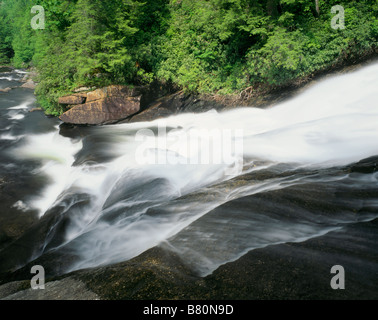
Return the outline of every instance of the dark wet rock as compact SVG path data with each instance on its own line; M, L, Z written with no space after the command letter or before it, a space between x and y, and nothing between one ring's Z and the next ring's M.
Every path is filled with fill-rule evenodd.
M37 264L41 264L46 267L46 274L60 274L62 266L58 265L51 268L51 273L49 267L50 262L58 260L56 258L52 259L46 258L48 251L64 243L65 239L65 231L70 225L72 216L78 214L88 206L90 199L88 195L79 192L74 188L53 207L48 210L43 216L20 235L17 239L7 246L1 251L0 270L2 274L15 272L13 280L19 280L18 276L24 276L30 274L30 267L27 262L34 260L44 254L43 258L38 258L38 263L32 262L32 265ZM69 214L63 210L72 199L74 203L70 208ZM64 260L61 264L67 263L68 264L72 262L69 258L65 256ZM2 278L0 275L0 283L2 283ZM20 266L26 266L21 269Z
M378 156L377 156L362 160L355 164L350 167L350 171L353 172L368 174L369 173L373 173L378 171Z
M174 253L163 247L152 249L129 262L108 267L76 272L74 276L86 283L91 290L97 293L104 299L269 299L376 299L378 295L376 281L378 261L374 244L378 227L378 220L371 222L355 224L340 231L332 232L326 235L300 243L292 243L277 245L251 251L236 261L223 265L212 274L203 278L195 276L180 258ZM330 270L333 265L341 265L346 269L347 290L332 290L330 286L331 275ZM356 246L355 243L366 244L362 246Z
M208 298L247 299L377 299L378 295L377 286L374 279L377 277L378 263L376 251L372 247L377 238L376 233L378 226L378 220L370 222L357 224L347 227L340 231L331 232L327 235L309 240L302 243L291 243L278 245L252 251L236 261L222 266L211 275L206 278L206 282L210 287ZM329 284L333 276L330 272L333 265L340 265L345 268L346 276L346 290L333 290ZM355 243L365 243L361 246Z
M223 110L225 106L215 101L212 101L201 99L194 95L183 93L185 92L180 91L165 97L161 98L155 102L146 109L139 113L133 116L129 119L123 122L133 122L150 121L161 118L182 113L198 113L205 112L210 110L215 109L219 111Z
M63 123L59 125L59 133L61 136L73 139L78 139L82 138L88 134L85 130L88 127L78 126L73 124Z
M38 218L37 212L33 210L22 210L20 205L17 206L19 200L24 194L24 188L30 187L33 183L28 176L23 177L18 182L11 176L4 175L6 176L0 176L0 201L1 205L0 218L0 251L2 250L22 235ZM39 190L37 182L34 180L34 189L36 192ZM2 262L0 258L0 264Z
M378 275L378 258L375 248L378 232L378 219L373 221L357 223L344 228L301 243L290 243L275 245L251 251L236 261L224 264L210 275L205 277L196 276L179 256L164 245L151 249L130 261L109 266L77 271L63 277L51 280L51 290L47 290L38 297L30 290L14 294L14 288L6 299L66 299L70 300L85 299L118 300L188 300L192 299L199 300L308 300L369 299L376 300L378 296L376 280ZM346 286L345 290L333 290L329 284L333 276L330 272L333 265L341 265L345 268ZM8 286L0 286L0 292L5 291Z

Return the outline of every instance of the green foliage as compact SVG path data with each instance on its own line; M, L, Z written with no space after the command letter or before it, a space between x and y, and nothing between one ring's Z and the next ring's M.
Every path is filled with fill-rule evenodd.
M5 13L6 11L3 4L0 7L0 63L1 65L6 64L8 64L14 53L12 46L12 32L11 27L9 21L9 17L7 17Z
M155 79L171 81L188 91L225 94L239 92L248 87L263 85L273 87L310 74L377 48L378 24L378 5L376 0L339 0L319 1L319 15L316 10L314 0L79 0L2 0L0 8L0 64L11 63L18 67L36 66L40 76L36 93L41 104L49 114L59 115L63 111L56 102L59 96L70 93L79 86L102 86L112 83L137 85L150 83ZM31 30L31 7L37 4L45 8L46 30ZM345 30L335 30L331 28L331 8L335 5L342 5L345 9Z
M172 21L166 35L166 44L162 49L164 56L157 69L157 75L173 81L190 90L209 92L229 93L262 83L272 86L284 84L289 80L305 76L327 67L340 60L351 58L377 46L377 8L376 1L344 1L346 30L332 30L331 25L331 7L340 1L320 1L320 16L316 13L314 0L275 0L259 1L237 0L222 1L218 0L184 0L172 2L171 7Z

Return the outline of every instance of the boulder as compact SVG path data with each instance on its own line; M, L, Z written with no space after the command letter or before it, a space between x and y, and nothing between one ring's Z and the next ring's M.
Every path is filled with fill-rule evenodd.
M71 95L62 97L59 98L58 103L64 105L77 105L82 104L86 102L86 94L73 94L75 95Z
M141 97L124 97L117 96L113 97L106 97L106 98L82 104L76 105L59 117L63 122L71 124L97 125L113 123L126 118L136 113L140 110L140 101Z
M37 107L39 108L33 108L28 111L31 112L43 111L43 108Z
M113 85L106 87L85 93L78 93L60 98L58 103L72 107L59 118L64 122L70 124L76 124L93 125L114 123L124 119L140 111L142 93L137 89L132 88L120 85Z
M107 87L101 88L87 93L87 98L86 102L90 102L103 99L109 97L118 96L133 97L140 96L141 94L140 90L136 88L131 88L126 86L118 85L113 85Z
M133 87L121 85L112 85L87 92L76 93L59 99L60 104L66 105L67 110L60 118L63 122L69 124L89 124L93 125L100 124L109 124L119 122L147 109L152 105L156 103L156 100L175 91L171 84L162 84L157 82L146 86L141 86ZM85 97L84 101L77 97Z
M182 113L201 113L209 111L213 109L220 111L226 108L225 106L215 101L203 98L200 98L194 95L184 93L182 90L173 94L166 96L157 100L146 109L135 115L130 118L123 121L120 123L136 122L151 121L157 119L179 114Z
M20 87L30 89L34 90L35 89L37 84L32 80L29 80Z
M13 89L9 87L8 88L2 89L0 89L0 92L7 93Z

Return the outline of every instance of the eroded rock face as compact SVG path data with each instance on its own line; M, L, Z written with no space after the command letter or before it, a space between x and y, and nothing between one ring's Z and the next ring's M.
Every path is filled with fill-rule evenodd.
M87 124L92 125L112 123L118 121L136 113L140 110L140 97L130 97L114 96L78 105L75 106L63 114L60 118L63 122L73 124Z
M64 113L60 118L63 122L71 124L96 125L107 124L116 122L126 118L140 111L140 106L141 96L135 89L119 85L115 85L102 88L86 93L79 93L59 98L59 103L63 105L72 106L71 109Z
M86 95L80 94L76 94L74 95L65 96L60 98L59 97L58 103L64 105L75 105L82 104L86 102Z
M104 99L108 97L135 97L141 95L140 90L139 90L135 88L131 88L126 86L118 85L113 85L107 87L101 88L87 93L87 98L86 102L92 102L98 100Z
M197 113L206 112L210 110L215 109L219 111L223 110L226 107L214 101L210 101L201 99L197 99L194 95L186 94L181 91L172 94L164 97L157 100L146 109L128 119L121 121L121 123L136 122L151 121L157 119L179 114L182 113Z

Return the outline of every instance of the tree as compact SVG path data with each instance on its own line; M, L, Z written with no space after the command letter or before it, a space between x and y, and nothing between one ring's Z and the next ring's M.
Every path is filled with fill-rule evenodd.
M12 26L9 20L9 16L7 16L7 11L4 5L4 3L0 4L0 64L8 64L13 56L14 52L12 46L12 30L11 28Z
M319 1L320 0L315 0L315 5L317 14L319 15L320 14Z
M267 11L268 15L272 16L276 16L278 13L277 7L278 3L278 0L267 0Z

